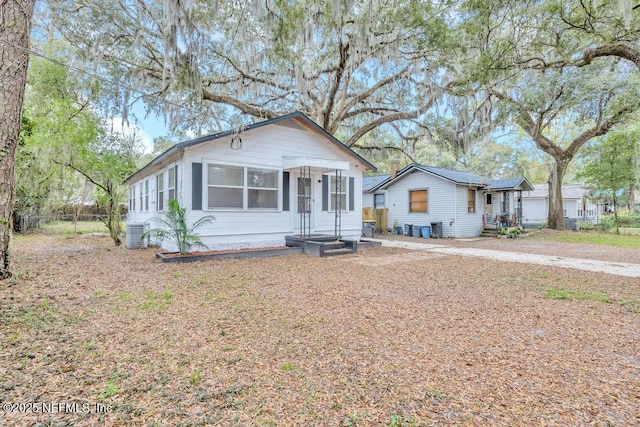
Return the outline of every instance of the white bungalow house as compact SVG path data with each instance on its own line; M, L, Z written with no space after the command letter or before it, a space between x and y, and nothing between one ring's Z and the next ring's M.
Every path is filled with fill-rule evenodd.
M604 207L597 202L590 200L587 196L587 190L585 186L581 184L570 184L563 185L561 190L563 207L563 216L565 219L565 226L568 228L574 228L576 222L581 222L598 223ZM532 190L523 193L523 210L524 224L532 226L536 226L546 222L548 217L549 197L548 184L534 184Z
M361 236L362 218L362 172L375 171L374 166L324 130L302 113L297 112L246 126L240 131L227 131L179 143L160 155L125 181L129 186L129 205L128 224L149 224L154 228L167 209L169 199L176 198L186 210L190 224L205 215L213 215L215 220L198 231L203 243L213 250L277 246L285 246L285 236L328 235L357 240ZM163 241L163 248L169 251L176 250Z
M445 169L413 163L398 171L395 177L390 177L371 188L369 192L374 194L386 189L386 206L388 210L388 227L392 229L396 225L403 228L403 232L417 235L422 226L431 226L431 236L459 238L479 236L485 226L497 226L502 223L506 226L521 225L521 192L533 188L525 178L494 180L468 172Z

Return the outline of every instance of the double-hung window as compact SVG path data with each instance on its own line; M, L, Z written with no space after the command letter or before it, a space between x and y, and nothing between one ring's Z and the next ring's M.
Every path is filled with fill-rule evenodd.
M385 200L385 195L383 194L374 194L374 209L382 209L384 208Z
M132 212L136 210L136 200L135 189L135 185L134 185L129 188L129 211Z
M144 183L144 209L145 211L149 211L149 179L146 179Z
M164 172L160 172L156 177L156 193L157 199L156 197L157 202L156 207L157 211L164 211L164 197L165 193L164 182Z
M175 199L176 199L177 181L177 165L173 167L171 167L168 171L168 191L167 189L168 196L168 200Z
M330 175L329 185L330 199L330 210L336 210L345 211L349 209L347 203L348 199L347 194L347 177L337 177L334 175Z

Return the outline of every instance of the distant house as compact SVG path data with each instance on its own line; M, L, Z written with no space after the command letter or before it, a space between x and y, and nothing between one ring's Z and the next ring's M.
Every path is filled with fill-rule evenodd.
M565 226L568 228L573 228L576 222L584 222L597 223L603 211L603 207L597 202L589 200L587 196L587 190L585 186L581 184L562 185L563 216L565 219ZM548 184L534 184L532 191L523 192L523 220L525 224L534 226L546 222L548 218L549 198Z
M386 207L386 190L379 190L374 193L370 192L369 190L386 180L392 175L386 174L384 175L369 176L363 178L363 187L362 204L363 208L367 208L382 209Z
M485 226L520 225L522 221L522 192L534 189L525 178L494 180L468 172L433 167L413 163L398 171L395 177L390 176L383 181L370 188L369 193L374 194L386 191L386 206L388 210L388 227L392 228L395 223L407 230L406 224L413 224L412 230L423 226L432 226L432 235L455 238L479 236Z
M167 210L169 200L175 198L188 211L188 222L192 223L205 215L213 215L215 220L199 231L202 241L212 249L228 249L285 245L285 237L295 235L329 235L358 240L361 235L362 223L362 173L376 171L374 166L321 128L301 112L297 112L247 126L240 131L227 131L180 143L169 149L127 179L129 187L129 205L128 224L149 224L156 228ZM167 250L176 250L171 247L163 247Z

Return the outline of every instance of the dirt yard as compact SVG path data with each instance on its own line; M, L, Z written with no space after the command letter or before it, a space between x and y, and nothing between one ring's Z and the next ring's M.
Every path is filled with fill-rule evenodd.
M509 265L487 260L389 248L364 249L356 255L322 259L298 255L260 259L210 261L175 265L163 264L155 259L154 249L132 251L113 247L106 238L41 234L13 239L14 279L0 283L0 425L15 426L127 426L230 425L325 426L552 426L636 426L640 424L640 284L637 279L531 265ZM585 250L585 257L611 256L612 249L515 239L568 257ZM640 261L640 249L624 249L624 262Z

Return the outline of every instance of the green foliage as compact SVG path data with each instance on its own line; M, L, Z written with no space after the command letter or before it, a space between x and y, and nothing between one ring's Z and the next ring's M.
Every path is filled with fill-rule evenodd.
M170 199L168 205L168 209L163 218L158 219L162 225L162 227L152 229L143 234L142 239L149 237L157 238L161 240L167 240L177 246L179 253L184 254L189 252L194 248L201 248L208 249L207 247L195 233L201 227L212 222L215 218L211 215L207 215L200 218L189 228L187 222L185 209L181 207L177 199Z
M613 302L611 298L605 294L597 294L579 291L574 291L568 290L564 288L552 288L547 290L543 293L543 297L546 298L568 300L582 300L602 302L607 303L611 303Z
M287 362L282 365L281 369L286 372L288 371L292 371L294 368L294 367L293 363L289 362Z

